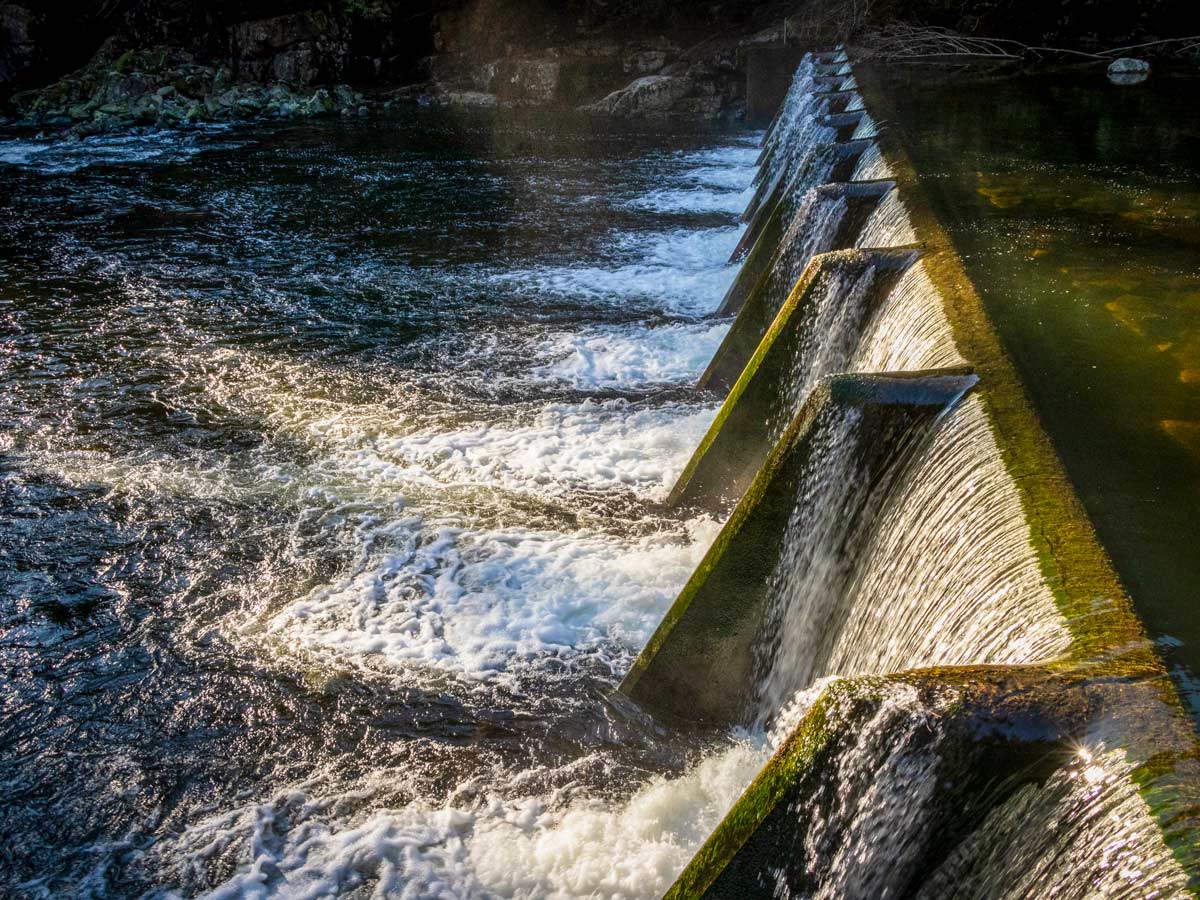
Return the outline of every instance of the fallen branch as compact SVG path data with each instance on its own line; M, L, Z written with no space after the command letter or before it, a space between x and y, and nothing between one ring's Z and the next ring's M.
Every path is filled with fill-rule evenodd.
M1012 39L974 37L943 28L895 24L864 34L854 44L862 57L889 60L914 60L941 58L996 59L1015 60L1028 57L1061 56L1076 56L1099 62L1108 62L1130 51L1176 46L1166 55L1181 56L1200 50L1200 35L1151 41L1140 44L1093 52L1061 47L1031 46Z

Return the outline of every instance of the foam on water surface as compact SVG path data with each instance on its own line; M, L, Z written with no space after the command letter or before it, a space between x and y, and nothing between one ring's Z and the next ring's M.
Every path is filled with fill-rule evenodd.
M0 141L0 164L29 168L42 174L63 174L75 172L92 166L154 162L180 162L205 150L236 145L225 141L219 143L206 140L227 130L219 125L182 132L176 129L139 132L115 135L97 135L77 140L38 138Z
M321 778L193 824L168 848L179 881L204 900L295 900L354 890L371 897L401 900L431 897L478 900L615 898L654 900L662 895L769 758L814 703L827 682L794 696L778 726L768 732L736 732L677 777L650 776L621 798L601 798L571 788L531 794L525 774L495 773L459 785L441 802L422 800L392 809L370 799L396 793L395 773L377 771L346 787ZM213 885L213 871L233 871ZM571 765L557 775L569 778Z
M663 312L681 315L703 315L715 309L735 276L737 268L726 263L742 232L742 227L731 226L699 229L677 229L664 232L615 234L608 243L610 258L607 262L536 267L498 273L491 277L496 283L589 302L606 301L623 305L637 303ZM680 191L685 196L702 204L709 190Z
M582 389L641 387L645 385L691 383L703 372L728 331L729 321L661 325L656 327L632 326L615 326L555 335L547 341L545 355L560 357L554 362L534 370L534 375Z
M377 809L349 817L339 816L340 795L323 795L295 789L196 824L179 838L176 852L184 877L199 883L205 870L220 859L234 859L237 869L226 881L196 895L207 900L242 898L297 900L359 891L364 898L488 900L495 898L657 898L663 893L765 760L761 740L743 740L727 750L710 755L681 778L652 777L630 796L617 802L586 796L574 800L555 795L509 796L502 790L477 792L470 799L451 797L445 805L420 801L400 809ZM385 782L394 776L381 772L372 780ZM358 794L373 790L370 783L354 788Z
M630 201L631 208L664 213L725 213L736 214L742 212L753 195L751 189L731 190L722 190L675 188L668 188L650 192Z
M526 529L471 531L453 527L426 528L417 516L380 526L365 521L364 553L347 573L298 599L266 621L269 639L295 652L324 652L344 661L437 669L475 679L487 679L551 658L557 667L580 657L594 657L619 672L646 639L715 536L716 523L698 519L683 533L662 532L638 539L599 534L534 532Z

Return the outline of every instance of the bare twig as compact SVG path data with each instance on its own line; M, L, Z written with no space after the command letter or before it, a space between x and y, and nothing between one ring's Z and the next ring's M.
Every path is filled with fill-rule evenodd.
M1105 56L1115 56L1128 51L1142 49L1150 47L1183 42L1192 42L1182 47L1178 52L1185 52L1200 45L1200 34L1191 36L1158 40L1135 45L1126 46L1104 51Z

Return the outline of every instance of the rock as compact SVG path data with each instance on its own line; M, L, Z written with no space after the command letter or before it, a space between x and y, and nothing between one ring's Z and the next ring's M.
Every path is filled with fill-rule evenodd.
M13 4L0 4L0 84L11 83L33 66L36 60L37 47L33 35L35 19L33 13L24 7Z
M144 124L154 123L159 117L159 105L156 101L157 97L147 94L134 101L130 107L130 112L135 121Z
M651 50L647 51L637 51L630 54L623 60L623 68L625 72L641 75L645 75L659 72L666 65L667 54L660 50Z
M1145 60L1134 58L1119 58L1110 64L1107 71L1110 83L1121 85L1129 85L1144 82L1149 76L1151 69L1150 63Z
M589 111L621 116L658 115L671 113L684 98L694 90L695 84L691 79L679 76L654 75L638 78L624 88L614 91L599 101L584 108Z
M350 56L350 40L341 20L317 9L301 12L242 22L229 29L239 76L261 81L270 80L283 81L296 86L304 86L342 74Z
M490 62L478 66L472 73L472 81L476 89L482 92L492 92L497 76L500 62Z
M496 79L495 92L504 99L531 101L537 103L544 103L553 99L557 91L561 64L557 61L541 59L528 59L511 61L501 64Z
M321 88L316 91L304 104L303 111L305 115L312 116L326 114L334 111L335 105L332 97L327 89Z
M269 68L269 74L272 79L302 86L317 81L321 66L316 47L307 43L282 52L272 58Z

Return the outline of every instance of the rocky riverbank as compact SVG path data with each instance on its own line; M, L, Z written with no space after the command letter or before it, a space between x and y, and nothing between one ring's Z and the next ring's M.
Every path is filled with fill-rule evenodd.
M333 114L366 115L377 102L345 85L304 89L281 83L235 82L229 66L202 65L184 51L163 48L125 53L114 60L96 59L83 69L44 88L19 93L12 98L13 117L9 124L60 128L68 135L83 136L135 126L167 127L199 123L268 117L285 118Z
M139 126L169 127L196 123L325 115L363 115L401 103L477 106L549 106L607 116L737 121L743 111L746 46L778 37L765 3L756 15L711 14L682 29L639 29L632 36L615 35L611 23L599 25L531 4L473 0L463 3L428 3L410 24L420 34L404 36L395 5L350 3L301 10L263 18L200 26L181 19L127 15L79 69L35 85L47 24L30 8L0 3L0 86L9 88L0 123L81 136ZM162 41L145 46L151 36Z

